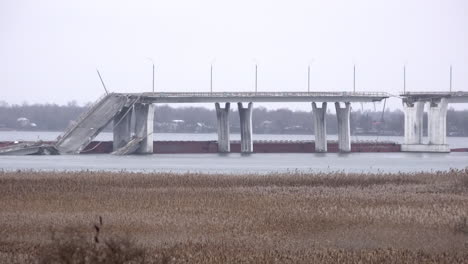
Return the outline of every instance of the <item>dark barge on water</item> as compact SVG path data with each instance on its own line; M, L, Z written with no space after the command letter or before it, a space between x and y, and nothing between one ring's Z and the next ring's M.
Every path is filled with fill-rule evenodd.
M153 153L162 154L189 153L218 153L218 145L216 141L153 141ZM254 153L315 153L315 145L314 141L296 141L272 140L264 141L260 140L256 141L254 140L253 145ZM400 144L392 142L370 142L365 141L361 142L353 142L351 145L351 152L400 152ZM0 148L7 149L12 149L16 147L20 154L25 152L20 150L23 148L27 149L27 154L43 154L43 148L53 146L54 142L42 142L39 144L36 142L0 142ZM82 154L111 153L113 152L113 141L93 141L83 149ZM339 152L338 147L338 142L330 140L327 144L328 152L336 153ZM231 152L236 153L241 153L240 141L231 141L230 146ZM32 150L35 146L38 151L36 152ZM56 153L50 151L51 155Z

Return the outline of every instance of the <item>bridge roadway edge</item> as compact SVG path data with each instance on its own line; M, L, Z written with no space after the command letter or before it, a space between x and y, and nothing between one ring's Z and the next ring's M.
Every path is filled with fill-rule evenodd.
M313 92L309 93L305 92L261 92L257 93L247 92L229 92L207 93L170 93L162 92L160 93L124 93L125 96L138 98L144 103L210 103L257 102L337 102L378 102L390 97L389 93L379 92Z

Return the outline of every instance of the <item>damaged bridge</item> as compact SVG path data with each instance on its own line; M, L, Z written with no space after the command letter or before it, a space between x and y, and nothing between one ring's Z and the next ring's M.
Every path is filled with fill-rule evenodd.
M130 96L126 94L121 94L111 93L101 98L86 112L81 115L78 120L71 125L67 129L59 138L55 146L58 151L62 154L79 154L109 123L113 122L114 138L114 149L116 154L131 154L135 152L144 153L152 153L152 148L139 147L141 143L146 140L152 140L152 129L154 110L153 105L140 102L139 96ZM151 136L146 133L148 124L151 126ZM136 117L135 125L132 129L132 117ZM151 123L146 121L151 119ZM136 135L131 138L132 134Z
M47 147L47 152L53 152L51 148L55 149L58 154L76 154L87 152L86 148L105 127L112 123L113 137L113 154L117 155L140 154L148 154L153 153L153 138L154 104L159 103L215 103L218 128L218 137L217 146L218 152L230 152L230 130L229 117L231 101L237 103L239 115L241 139L240 144L242 153L254 153L252 136L253 132L252 120L253 104L257 102L305 102L312 103L313 117L316 129L315 142L315 152L327 152L327 146L325 116L328 103L333 103L336 109L339 132L338 139L338 148L340 152L351 152L350 127L350 102L377 102L389 97L388 93L374 92L245 92L191 93L184 92L178 93L152 93L110 93L102 97L65 130L53 145ZM21 153L30 153L20 146L3 152L19 151ZM40 147L35 146L39 153Z

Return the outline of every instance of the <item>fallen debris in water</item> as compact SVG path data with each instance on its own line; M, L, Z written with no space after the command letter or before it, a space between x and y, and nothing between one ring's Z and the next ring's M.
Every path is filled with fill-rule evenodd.
M130 141L126 144L126 145L111 153L111 154L116 155L128 155L132 154L140 147L140 143L145 139L141 137L135 137Z
M0 155L60 155L59 151L53 145L44 143L41 141L36 142L27 142L14 144L5 146L0 148Z

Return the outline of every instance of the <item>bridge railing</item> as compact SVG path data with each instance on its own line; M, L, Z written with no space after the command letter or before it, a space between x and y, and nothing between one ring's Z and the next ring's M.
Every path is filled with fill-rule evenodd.
M151 93L142 93L141 96L158 97L289 97L338 97L342 96L353 97L389 97L389 94L384 92L159 92L161 93L155 92L154 93L150 92Z
M438 91L430 92L426 92L420 91L422 92L406 92L399 94L402 96L416 96L431 95L450 96L468 96L468 92L461 91L449 92Z

